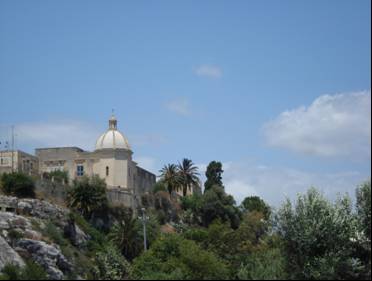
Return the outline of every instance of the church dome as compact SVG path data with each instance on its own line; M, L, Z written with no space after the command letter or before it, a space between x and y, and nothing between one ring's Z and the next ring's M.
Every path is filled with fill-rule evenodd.
M122 149L131 150L129 143L127 139L122 133L117 130L117 122L116 117L112 116L109 121L109 129L103 134L99 137L96 143L96 150L109 149Z

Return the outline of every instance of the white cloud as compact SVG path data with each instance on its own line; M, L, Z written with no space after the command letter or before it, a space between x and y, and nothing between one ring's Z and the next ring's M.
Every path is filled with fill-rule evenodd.
M202 77L214 78L218 78L222 77L222 70L220 67L213 65L201 65L196 68L195 67L194 73L199 76Z
M166 108L170 111L179 115L186 116L190 115L191 114L190 105L189 101L185 98L179 98L167 102L165 105Z
M299 153L324 157L347 157L351 159L370 159L371 155L371 92L368 91L345 94L329 95L325 95L318 98L308 107L303 106L296 109L283 112L275 119L264 125L263 129L268 145L275 147L284 148Z
M83 122L71 121L63 121L53 122L48 122L26 123L20 124L15 127L17 143L20 149L22 146L33 147L52 147L75 146L89 150L94 149L96 139L99 137L100 133L97 129Z

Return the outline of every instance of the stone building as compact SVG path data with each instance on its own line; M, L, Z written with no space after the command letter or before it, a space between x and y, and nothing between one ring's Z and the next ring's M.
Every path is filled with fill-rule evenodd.
M0 152L0 174L5 173L9 173L13 171L16 172L21 172L30 175L38 175L38 158L34 156L19 150L4 150Z
M68 172L70 180L77 179L86 176L98 175L100 178L104 179L107 185L109 198L112 202L132 207L137 205L141 194L150 191L156 182L156 176L137 165L132 158L133 153L127 139L117 128L117 121L113 115L109 121L109 129L97 139L94 152L85 151L77 147L68 147L42 148L36 149L36 155L39 160L39 173L42 174L48 172L59 170Z

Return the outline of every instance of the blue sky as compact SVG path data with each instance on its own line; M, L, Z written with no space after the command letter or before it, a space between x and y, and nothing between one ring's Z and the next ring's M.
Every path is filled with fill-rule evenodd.
M292 197L314 184L333 199L339 191L353 193L356 184L370 177L371 161L370 143L371 135L370 91L371 87L371 1L351 1L74 1L0 1L0 139L8 139L10 124L16 126L18 148L31 152L35 147L69 145L76 145L92 151L96 138L107 128L107 120L114 107L120 130L126 134L134 150L134 158L142 165L155 172L164 164L177 161L184 157L190 158L202 168L212 159L225 163L225 186L238 200L247 195L258 194L275 206L286 196Z

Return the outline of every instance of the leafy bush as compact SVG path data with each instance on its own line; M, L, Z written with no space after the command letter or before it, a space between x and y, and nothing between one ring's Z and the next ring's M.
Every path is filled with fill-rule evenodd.
M117 249L113 246L109 245L103 250L97 253L95 257L95 266L93 271L94 279L99 280L127 280L130 272L130 265L123 257Z
M134 260L132 278L137 279L172 280L220 280L227 279L228 275L228 271L225 265L212 253L201 249L194 241L187 240L176 234L169 234L161 237L154 243L150 250L145 253L138 258Z
M88 250L93 254L104 249L108 242L106 235L95 228L90 224L80 215L74 212L70 213L70 219L74 221L81 229L84 233L86 233L91 238L88 242Z
M8 174L6 173L1 176L1 187L4 194L18 197L23 198L34 198L35 196L35 183L33 179L29 176L22 173L12 173Z
M53 221L48 221L45 227L42 231L43 235L49 238L52 242L61 246L66 246L67 242L68 243L64 237L63 236L62 232L56 225Z
M284 256L279 249L270 249L270 250L258 252L251 255L246 259L244 263L240 268L237 274L238 280L283 280L287 278L286 273L286 260Z

